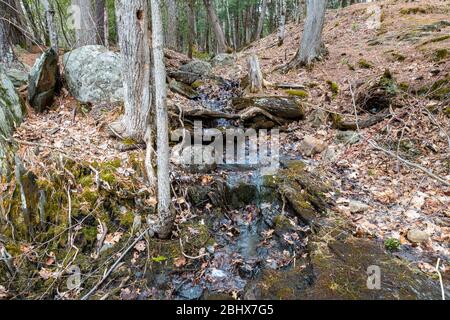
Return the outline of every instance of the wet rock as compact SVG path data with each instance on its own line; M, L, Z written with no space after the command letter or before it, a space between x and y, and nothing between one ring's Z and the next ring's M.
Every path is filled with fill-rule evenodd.
M208 75L212 74L212 69L211 65L207 62L199 60L194 60L180 67L180 71L192 73L200 75Z
M325 142L312 136L308 135L309 136L305 136L299 147L301 153L306 156L310 156L323 152L326 148L327 146Z
M371 207L365 203L355 200L350 200L349 204L349 208L351 213L361 213L366 211Z
M58 80L58 73L57 54L53 49L49 49L41 55L41 56L35 63L29 74L28 98L31 105L37 112L42 112L53 104L54 100L55 92Z
M346 144L350 144L351 145L356 143L359 142L360 138L359 134L357 132L353 131L338 131L337 135L336 136L336 141L340 143Z
M200 286L198 285L192 285L190 282L189 284L182 286L182 288L178 291L178 295L183 299L190 300L197 300L201 298L203 294L204 289Z
M186 84L179 82L174 79L169 83L169 88L174 92L179 94L189 99L194 99L198 97L198 93L190 86Z
M215 66L224 66L231 65L235 63L235 60L232 54L220 53L221 54L217 54L211 61L212 65Z
M91 45L78 48L64 55L63 60L65 71L64 75L70 92L77 100L83 103L91 103L95 104L103 102L119 102L123 100L122 64L120 54L107 50L104 46Z
M427 242L429 239L429 234L426 232L419 229L410 229L407 234L407 236L408 240L414 243L420 243Z
M7 74L9 78L12 82L16 88L18 88L28 83L28 73L24 71L17 69L9 69L7 72Z

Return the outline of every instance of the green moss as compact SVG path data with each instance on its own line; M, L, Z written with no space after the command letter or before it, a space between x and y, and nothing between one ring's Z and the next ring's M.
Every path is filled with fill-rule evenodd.
M205 84L204 83L204 82L200 80L196 80L195 82L191 84L191 86L193 89L197 89Z
M134 222L135 215L131 212L127 212L123 214L122 214L119 219L120 223L121 226L128 227L132 227Z
M386 240L385 240L384 244L386 249L390 251L394 251L398 250L398 249L401 245L400 241L394 238L390 238Z
M275 230L287 230L292 226L289 219L285 216L282 214L280 214L275 217L273 221L274 223Z
M168 260L168 258L164 256L160 255L161 256L153 257L151 258L153 262L160 263L164 262L164 261Z
M84 227L82 230L82 232L86 241L89 243L94 243L97 239L97 234L98 232L96 227L92 226L93 227Z
M358 62L358 66L363 69L369 69L373 68L373 64L370 62L364 59L360 59Z
M402 82L398 83L398 88L399 86L400 90L405 91L405 92L409 90L409 84L405 82Z
M400 11L401 14L404 15L416 14L420 13L425 14L428 12L427 9L420 7L412 7L410 8L402 8Z
M391 55L395 61L397 61L402 62L406 60L406 56L403 55L399 53L393 52L392 51Z
M449 55L449 50L445 49L438 49L434 52L433 56L433 60L437 62L438 62L448 57Z
M99 196L98 192L90 190L91 189L87 189L82 192L81 197L82 199L92 205L96 205L95 204L97 201Z
M444 36L440 36L426 41L421 44L421 46L422 46L432 43L440 42L445 40L450 39L450 35L442 35Z
M285 91L288 95L295 96L302 98L308 98L309 95L307 91L303 90L288 89L290 90L285 90Z
M448 107L446 107L443 112L444 112L445 115L449 118L450 118L450 106Z
M386 69L383 74L384 75L380 78L379 85L380 87L388 93L391 94L397 94L398 92L398 87L394 77L393 76L389 69Z
M339 87L337 83L330 80L327 80L326 82L329 87L329 88L333 95L333 97L337 96L339 92Z
M450 98L450 77L446 77L438 80L434 82L431 86L425 86L421 88L417 91L417 94L422 95L429 95L430 98L438 100L444 100Z
M130 138L124 138L126 139L122 139L122 143L127 146L133 146L137 144L137 143L134 139Z

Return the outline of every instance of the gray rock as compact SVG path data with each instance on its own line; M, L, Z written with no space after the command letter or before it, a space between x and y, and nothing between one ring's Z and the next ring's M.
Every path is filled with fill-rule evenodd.
M418 243L427 242L429 239L429 234L426 232L419 229L410 229L407 234L407 236L408 240L414 243Z
M198 60L194 60L180 67L180 71L192 73L200 75L208 75L212 74L212 68L210 63L204 61Z
M0 135L9 138L12 134L14 129L22 122L24 114L24 108L19 96L16 91L13 84L7 75L5 70L0 65ZM0 139L0 176L8 172L8 163L12 158L13 153L10 145L6 143L3 139Z
M181 82L179 82L174 79L169 83L169 88L174 92L186 97L186 98L190 99L194 99L198 97L198 93L190 86Z
M188 284L184 286L179 290L178 294L181 298L189 300L196 300L200 299L202 295L204 290L201 286L197 285Z
M308 135L309 136L305 136L299 147L301 153L306 156L310 156L323 152L326 148L327 146L325 142L321 140Z
M361 213L367 211L370 207L370 206L362 202L354 200L350 200L349 204L349 208L351 213Z
M211 62L213 66L224 66L231 65L235 63L235 59L234 59L233 55L224 53L219 53L221 54L217 54L211 61Z
M38 58L30 72L28 78L29 82L28 93L28 98L31 105L36 111L41 112L46 108L51 106L54 101L55 91L58 79L58 75L57 54L53 49L49 49Z
M28 73L24 71L17 69L9 69L7 72L7 74L9 78L14 85L17 88L27 84L28 82Z
M346 144L354 144L358 142L359 142L360 138L358 133L354 131L338 131L336 138L337 142L343 143Z
M63 60L65 71L64 76L71 94L79 101L83 103L91 103L95 104L103 102L113 103L123 101L123 92L122 63L120 54L107 50L104 46L91 45L78 48L64 55Z

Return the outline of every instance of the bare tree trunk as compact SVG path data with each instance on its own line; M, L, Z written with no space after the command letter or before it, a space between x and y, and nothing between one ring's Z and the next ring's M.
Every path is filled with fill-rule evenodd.
M309 65L315 60L321 58L325 51L325 49L322 40L322 33L324 25L327 0L307 0L307 15L303 34L299 50L293 60L286 65L283 69L286 71L299 66Z
M5 24L5 30L8 36L9 41L14 45L19 45L23 47L30 47L30 40L26 36L27 30L24 19L24 15L21 7L17 0L0 0L0 19L3 19Z
M168 14L169 20L168 18L167 29L167 47L173 50L177 50L178 48L178 17L177 19L178 14L178 10L176 0L167 0Z
M58 54L58 47L59 49L58 40L58 34L56 25L55 20L55 13L53 5L47 0L42 0L45 9L47 24L51 47L53 48L56 54Z
M109 26L108 11L106 7L104 9L104 46L109 49Z
M95 16L96 20L95 21L96 25L97 37L97 43L106 46L105 39L105 0L96 0L95 3Z
M116 3L116 11L120 50L121 48L124 91L124 107L125 111L123 117L109 126L111 131L116 135L122 138L129 138L133 139L137 142L144 142L147 134L151 104L151 94L150 85L151 74L148 20L148 9L147 0L118 0Z
M257 93L261 91L263 87L263 75L261 71L258 57L254 54L249 57L248 62L248 66L249 70L248 73L249 87L249 91L252 93Z
M79 47L89 45L93 45L97 44L97 33L96 20L94 12L92 5L91 0L72 0L73 5L80 7L80 28L76 30L76 38L77 40L76 47Z
M280 0L280 5L278 33L278 46L284 45L283 44L285 36L286 13L286 0Z
M189 58L192 58L193 54L194 47L197 45L196 41L197 37L196 30L195 24L196 26L195 15L195 0L188 0L187 8L188 10L188 29L189 27L188 34L188 54Z
M22 0L21 3L23 6L25 13L25 17L28 21L27 25L30 27L33 34L33 38L36 43L37 41L37 44L41 44L43 43L40 31L39 30L33 15L31 9L27 0Z
M264 25L266 15L267 5L268 0L262 0L262 3L261 10L258 22L258 24L255 36L255 40L259 40L261 37Z
M153 231L161 238L168 238L171 234L174 220L174 216L170 207L171 202L169 168L169 144L168 139L169 135L168 124L167 101L166 73L164 61L163 38L163 31L159 0L151 0L152 24L152 41L154 69L154 87L157 130L157 158L158 214L158 220L157 228Z
M8 69L13 63L16 59L13 49L13 48L8 37L8 31L7 22L4 20L0 18L0 64L4 65Z
M216 36L218 52L223 53L228 51L228 47L226 41L225 36L221 27L220 22L217 16L212 0L203 0L203 1L208 13L208 17L211 25L212 25L215 36Z

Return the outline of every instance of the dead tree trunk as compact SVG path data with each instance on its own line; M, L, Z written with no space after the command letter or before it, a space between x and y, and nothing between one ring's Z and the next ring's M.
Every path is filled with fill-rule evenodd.
M27 30L24 19L25 18L21 7L16 0L0 0L0 18L4 21L6 33L11 44L15 45L19 45L23 47L29 47L31 44L30 39L30 35L26 36Z
M307 0L307 15L303 34L299 50L293 60L286 65L283 69L286 71L301 66L310 65L315 60L321 58L326 50L322 41L322 33L324 25L327 0Z
M117 136L123 138L130 138L140 143L145 141L148 127L151 104L151 99L150 82L151 76L148 22L148 11L147 0L137 0L133 1L125 0L118 0L116 3L116 9L119 44L121 49L124 91L124 107L125 111L123 117L109 126L111 131Z
M261 71L258 57L254 54L249 57L248 61L248 65L249 71L248 70L249 91L252 93L257 93L261 91L263 87L263 75Z
M79 15L80 23L79 28L76 29L76 41L77 39L76 47L79 47L89 45L93 45L97 44L97 33L96 20L94 12L92 5L91 0L72 0L73 5L78 6L80 17Z
M167 29L167 44L166 42L167 47L173 50L177 50L178 48L178 18L177 20L178 12L176 0L167 0L168 14L169 20L168 18Z
M169 135L168 124L167 100L166 73L164 61L164 47L162 22L160 10L159 0L151 0L152 24L152 39L154 71L154 87L156 115L157 139L157 179L158 201L158 222L155 231L159 238L168 238L171 234L174 218L173 214L170 207L171 202L169 168L169 144L168 139Z
M279 17L278 36L278 46L282 46L284 42L285 35L286 15L286 0L280 0L280 8Z
M203 1L208 13L208 18L210 23L213 28L214 33L217 41L217 48L219 53L224 53L228 51L228 45L227 45L225 36L221 27L220 22L218 18L212 1L210 0L203 0Z

